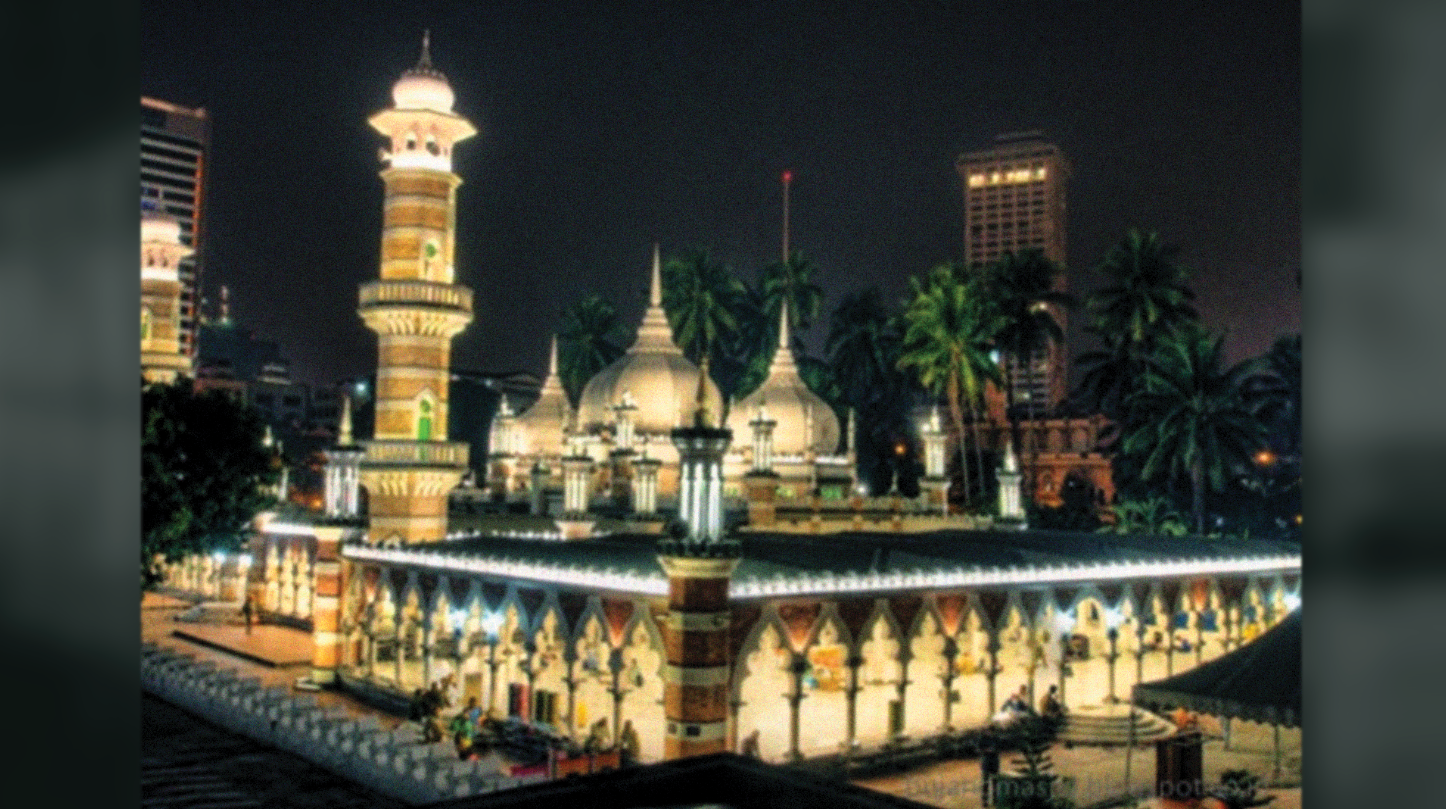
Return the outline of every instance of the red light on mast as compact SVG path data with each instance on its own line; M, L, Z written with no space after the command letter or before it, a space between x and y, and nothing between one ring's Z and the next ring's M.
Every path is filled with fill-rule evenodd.
M789 170L785 170L782 174L782 178L783 182L787 183L791 182L793 177L793 173Z

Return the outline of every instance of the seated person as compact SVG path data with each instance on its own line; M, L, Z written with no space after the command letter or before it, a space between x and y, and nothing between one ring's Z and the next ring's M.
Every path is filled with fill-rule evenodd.
M1047 694L1041 701L1040 708L1040 714L1047 719L1062 719L1064 716L1064 707L1058 696L1058 685L1051 685Z

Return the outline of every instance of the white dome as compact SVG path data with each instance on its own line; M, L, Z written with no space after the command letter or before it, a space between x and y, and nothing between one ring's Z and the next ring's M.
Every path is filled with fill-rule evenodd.
M676 427L690 425L695 408L700 369L675 348L673 352L630 351L591 379L585 387L580 400L579 421L584 428L614 422L613 408L627 392L638 408L633 415L634 431L643 434L666 434ZM705 400L715 423L721 411L723 397L710 378L705 386Z
M557 346L555 337L552 343L548 375L541 389L539 397L526 411L517 417L514 426L520 437L519 453L526 455L559 456L564 454L564 430L572 424L573 410L560 383L557 372Z
M831 406L809 388L798 375L797 367L786 340L786 309L783 317L784 338L775 355L767 378L760 387L733 405L726 424L733 432L733 446L743 447L753 445L753 428L748 424L757 418L760 405L765 407L767 418L776 422L772 435L774 453L778 455L801 455L811 452L816 455L833 455L837 452L841 432L838 420Z
M634 344L625 355L595 375L584 388L579 401L579 424L584 429L613 422L615 415L611 409L620 402L624 393L629 394L637 408L632 417L635 432L641 434L665 434L676 427L691 424L695 410L700 371L674 343L661 303L660 259L655 248L650 295L650 301ZM710 378L705 384L705 401L715 423L722 412L722 396Z
M392 91L394 106L398 109L422 109L451 114L455 98L452 90L441 73L434 71L411 70L404 74L394 85Z

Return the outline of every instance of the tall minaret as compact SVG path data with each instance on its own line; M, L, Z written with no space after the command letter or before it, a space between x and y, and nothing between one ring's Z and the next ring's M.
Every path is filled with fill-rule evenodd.
M450 342L472 319L472 291L454 282L455 198L462 179L452 172L452 147L477 132L469 122L452 112L454 95L444 76L431 65L428 36L424 35L420 61L397 81L392 90L394 106L374 114L368 122L390 142L379 154L387 167L380 173L385 185L380 280L361 285L359 312L368 327L379 335L374 440L367 442L362 478L369 495L370 540L439 541L446 533L446 494L457 485L468 464L468 444L447 441Z
M190 375L192 370L191 359L180 350L180 293L179 262L194 251L181 243L181 227L179 221L156 210L143 210L141 221L140 269L141 277L140 345L142 378L148 383L170 384L179 374Z
M731 439L731 430L712 426L703 382L707 373L707 360L704 356L692 425L674 429L670 436L680 455L680 516L686 527L686 535L659 542L659 561L669 581L668 610L662 631L667 655L664 679L664 706L667 723L663 757L668 760L727 751L728 684L732 681L728 641L731 623L729 589L731 577L740 560L741 543L725 534L722 518L722 457Z

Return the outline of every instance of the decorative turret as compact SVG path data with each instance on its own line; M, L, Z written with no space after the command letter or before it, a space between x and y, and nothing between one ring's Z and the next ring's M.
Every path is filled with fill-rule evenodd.
M1027 527L1027 516L1023 507L1021 480L1022 476L1019 472L1017 458L1014 451L1013 441L1006 443L1006 450L997 474L999 493L999 517L998 522L1001 526L1022 529Z
M945 458L945 433L941 425L939 412L937 406L932 409L929 419L920 429L920 435L923 443L925 464L924 475L920 482L921 489L926 495L931 507L938 508L941 514L947 514L947 495L950 483L946 473Z
M142 378L148 383L170 384L180 375L192 374L192 359L182 352L180 340L180 303L181 283L179 273L179 263L195 251L181 243L181 222L144 202L141 219L140 271L141 275L140 346Z
M323 452L326 459L324 491L325 513L329 519L353 521L361 520L359 493L359 469L366 450L353 443L351 397L344 394L342 412L339 425L337 443Z

